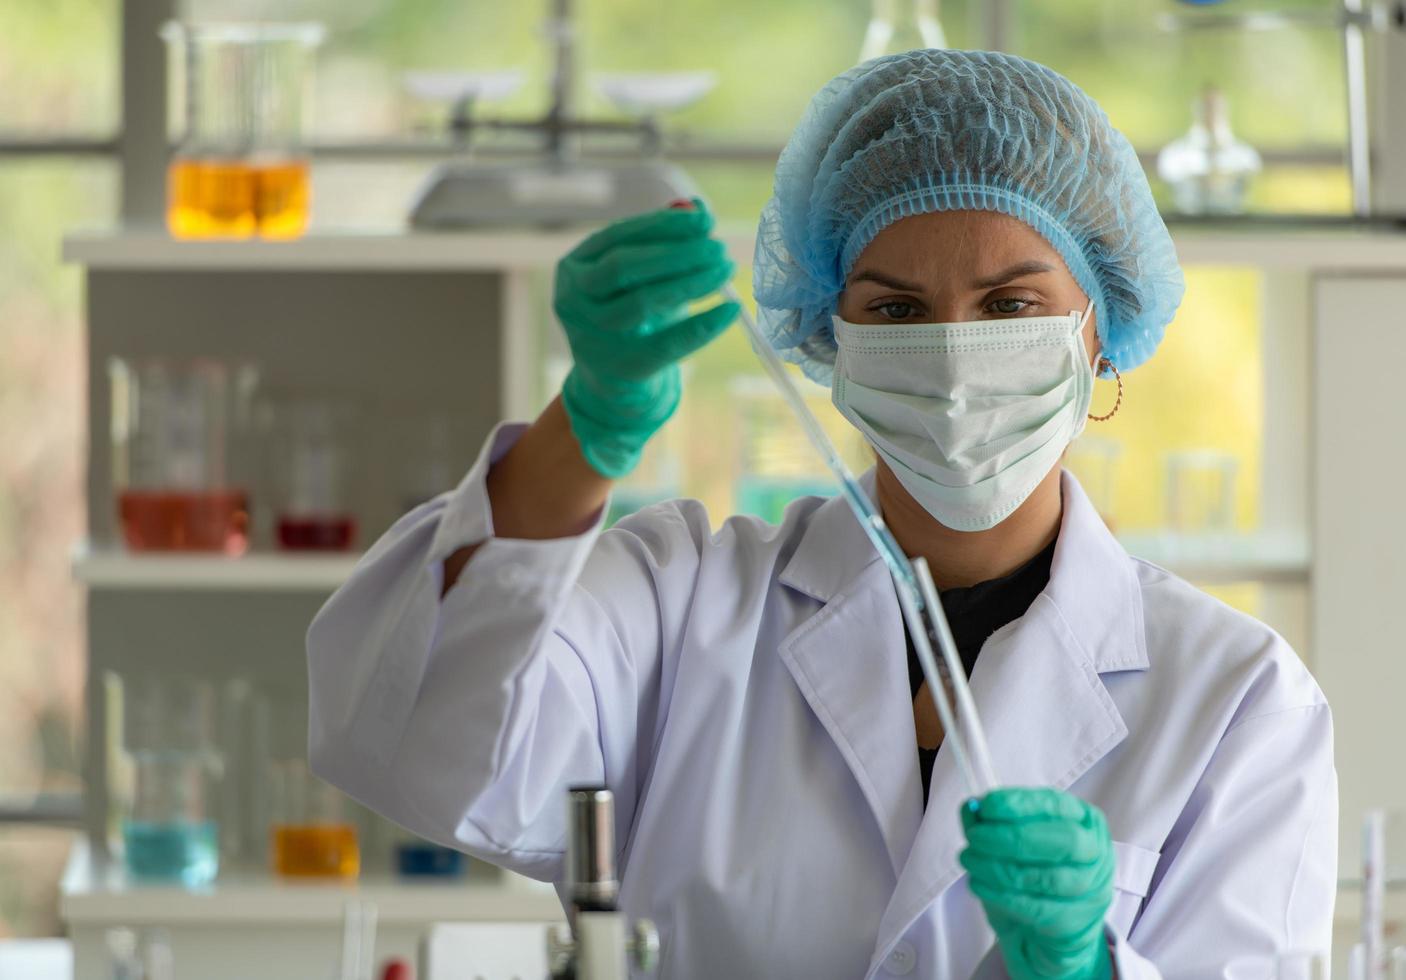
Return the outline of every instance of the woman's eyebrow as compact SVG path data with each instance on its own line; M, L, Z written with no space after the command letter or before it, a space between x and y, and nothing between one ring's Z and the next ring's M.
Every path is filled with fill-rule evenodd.
M864 281L873 282L897 290L918 293L925 291L922 285L909 282L889 276L877 270L862 270L851 275L848 280L848 285Z
M996 274L973 281L970 287L974 289L988 289L1003 285L1021 277L1055 271L1056 267L1048 263L1036 260L1029 260L1012 266ZM847 286L860 282L873 282L888 288L907 292L922 293L926 291L924 286L891 276L878 270L866 269L853 273L847 281Z
M987 289L999 286L1025 276L1055 271L1055 266L1035 259L1014 265L996 274L973 281L971 285L975 289Z

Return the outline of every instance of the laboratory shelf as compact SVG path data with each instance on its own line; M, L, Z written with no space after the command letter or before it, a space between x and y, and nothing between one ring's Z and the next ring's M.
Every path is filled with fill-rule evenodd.
M268 553L252 552L239 557L215 555L161 554L135 554L120 550L97 549L85 544L74 549L72 565L75 578L91 588L131 590L318 591L332 592L346 580L359 557L360 553L329 555Z
M63 259L92 269L275 272L310 271L448 271L491 272L516 271L550 267L580 241L585 230L541 232L523 231L425 233L408 231L310 234L294 241L178 241L158 231L76 234L64 238ZM754 238L748 230L740 229L722 234L732 254L751 260Z
M562 906L552 886L484 866L486 873L458 880L416 881L385 875L363 875L359 881L343 883L288 881L263 872L223 872L212 885L197 889L131 882L119 866L93 861L85 844L75 844L61 885L60 910L65 923L88 926L158 924L170 927L210 923L226 927L260 925L278 926L341 923L349 899L370 900L376 907L379 921L384 925L419 924L443 921L557 922L563 918Z
M91 588L106 589L180 591L334 591L346 580L361 555L357 554L327 556L253 552L237 558L203 555L134 554L119 550L97 550L81 545L73 555L74 577ZM1310 556L1307 541L1303 535L1267 533L1228 535L1195 535L1151 532L1118 535L1128 552L1198 584L1252 581L1283 583L1308 583L1310 575Z
M1311 572L1311 553L1306 535L1287 531L1232 534L1194 534L1170 532L1124 533L1118 536L1125 549L1132 555L1160 566L1189 581L1199 584L1218 584L1249 581L1288 584L1308 584Z
M438 233L413 232L400 230L310 234L295 241L177 241L159 231L122 231L73 234L63 240L63 259L98 270L257 271L517 271L549 267L579 241L585 231L536 231L526 230ZM1181 262L1189 264L1252 265L1256 267L1325 270L1406 270L1406 232L1384 228L1282 227L1228 221L1171 228ZM734 223L722 226L720 235L737 261L749 263L754 251L754 230Z

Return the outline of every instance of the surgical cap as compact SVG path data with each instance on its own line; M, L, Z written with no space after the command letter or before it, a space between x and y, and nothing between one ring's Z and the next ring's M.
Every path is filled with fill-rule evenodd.
M931 49L892 55L866 62L832 80L815 96L778 161L773 195L761 216L753 274L761 328L777 351L818 382L830 384L836 350L831 318L847 276L860 253L883 228L909 215L958 210L990 210L1018 218L1042 235L1059 253L1082 290L1095 301L1102 352L1121 372L1137 366L1154 352L1184 293L1184 282L1173 245L1134 150L1089 95L1051 69L1016 56L994 52Z

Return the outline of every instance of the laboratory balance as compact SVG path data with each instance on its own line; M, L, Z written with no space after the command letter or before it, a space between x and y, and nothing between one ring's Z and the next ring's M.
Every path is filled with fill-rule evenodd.
M408 218L414 228L440 230L503 226L561 227L579 224L597 224L659 208L675 198L697 194L696 185L680 167L663 159L659 113L692 104L713 88L712 72L594 75L595 89L633 119L589 119L577 113L574 0L553 0L545 33L554 58L550 105L542 117L523 119L484 117L478 111L481 105L510 95L524 79L518 72L411 73L406 84L423 99L447 99L451 104L449 132L458 156L436 167L416 194ZM477 139L484 133L523 133L539 138L536 155L526 160L487 162L474 157ZM618 135L634 144L630 150L609 159L584 159L579 150L582 137Z

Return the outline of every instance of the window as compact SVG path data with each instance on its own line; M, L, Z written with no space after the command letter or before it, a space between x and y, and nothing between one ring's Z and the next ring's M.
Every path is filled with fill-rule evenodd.
M118 120L117 18L118 0L21 0L0 5L0 133L53 136L107 136L116 128Z
M81 791L79 738L83 711L84 660L83 605L69 568L69 553L84 532L85 349L78 270L57 264L61 236L70 229L110 223L115 210L116 168L107 160L7 160L0 154L0 394L0 558L0 750L0 804L19 807L38 794L76 794ZM8 829L0 846L0 880L25 884L0 890L0 934L50 934L58 928L51 890L71 838L67 831Z

